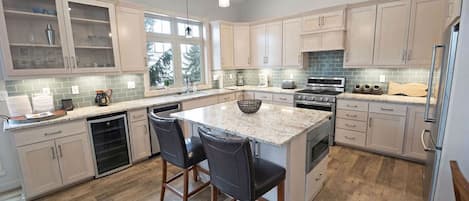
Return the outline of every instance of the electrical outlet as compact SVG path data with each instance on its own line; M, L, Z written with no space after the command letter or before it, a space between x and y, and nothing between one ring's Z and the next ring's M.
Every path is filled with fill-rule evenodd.
M134 89L135 87L135 82L133 81L128 81L127 85L128 89Z
M290 79L293 79L294 75L293 77L293 74L291 74L289 75Z
M72 94L75 94L73 95L79 94L79 86L72 86Z
M386 78L385 75L380 75L379 78L379 82L383 83L386 82Z
M42 91L43 94L50 94L50 88L43 88Z

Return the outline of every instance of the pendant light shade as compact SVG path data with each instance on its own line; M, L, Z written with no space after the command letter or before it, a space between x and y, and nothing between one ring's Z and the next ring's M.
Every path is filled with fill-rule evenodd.
M219 0L219 7L223 8L230 7L230 0Z
M186 21L187 19L186 23L185 36L187 38L192 38L192 28L190 27L189 20L189 4L188 0L186 0L186 18L187 16Z
M192 38L193 37L192 34L192 28L188 25L185 30L185 34L186 38Z

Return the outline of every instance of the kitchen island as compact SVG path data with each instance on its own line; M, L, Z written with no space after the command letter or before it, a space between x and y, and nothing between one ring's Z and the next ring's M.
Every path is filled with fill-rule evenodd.
M333 113L327 112L267 104L263 104L258 112L254 114L245 114L240 111L235 101L176 113L170 115L178 119L191 122L194 132L200 126L209 128L215 133L233 135L248 138L253 142L253 152L256 156L275 163L286 168L286 189L285 200L296 201L310 200L311 199L306 192L308 168L307 147L308 139L317 135L324 134L318 132L330 132L329 129L317 129L325 126L329 127L331 114ZM276 189L273 189L262 197L270 200L277 200ZM192 133L197 136L197 131Z

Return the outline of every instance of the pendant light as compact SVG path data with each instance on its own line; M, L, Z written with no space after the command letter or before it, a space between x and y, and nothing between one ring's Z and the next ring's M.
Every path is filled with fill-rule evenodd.
M190 0L186 0L186 26L187 26L185 30L185 34L186 38L192 38L192 28L190 27L189 20L189 5L188 1Z
M219 0L219 7L224 8L230 7L230 0Z

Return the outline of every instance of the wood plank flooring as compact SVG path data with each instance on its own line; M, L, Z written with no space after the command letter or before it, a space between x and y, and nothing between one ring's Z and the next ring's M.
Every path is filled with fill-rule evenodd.
M422 194L422 185L423 165L413 163L398 159L386 157L335 145L331 150L328 172L328 178L324 187L314 201L423 201ZM133 166L126 170L104 178L93 180L69 189L41 198L40 201L146 201L158 201L161 183L161 161L158 157ZM194 196L190 201L210 201L210 188L206 188L204 191ZM177 201L181 199L167 191L165 201ZM168 166L168 175L175 175L179 170L173 166ZM182 188L182 181L178 180L177 187ZM191 183L191 189L200 184ZM219 196L219 200L226 200L225 196ZM11 197L8 201L16 199Z

